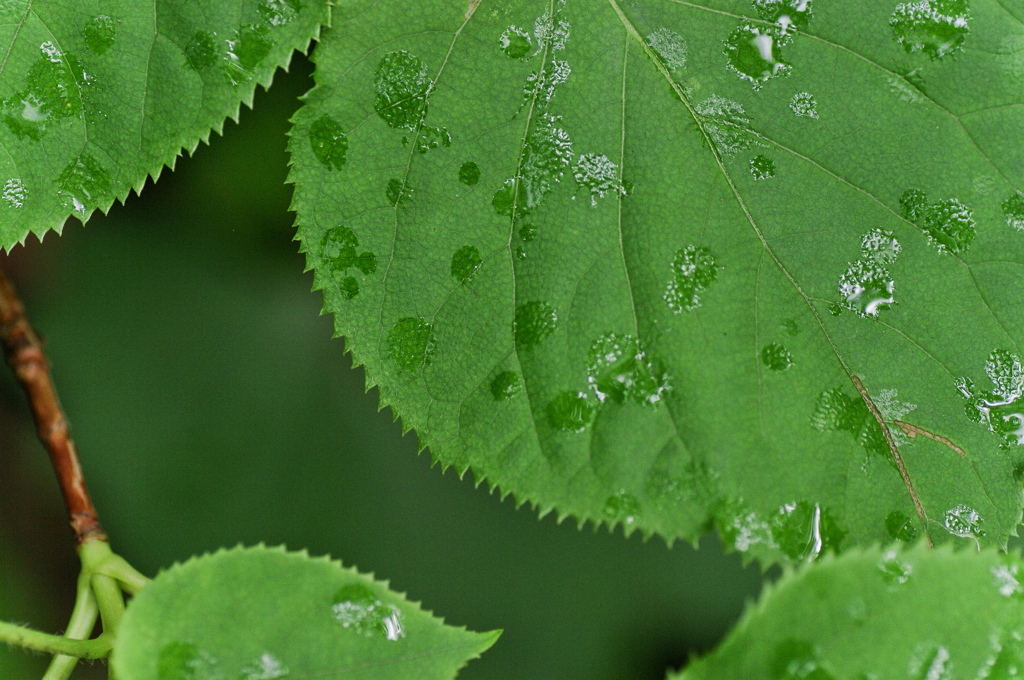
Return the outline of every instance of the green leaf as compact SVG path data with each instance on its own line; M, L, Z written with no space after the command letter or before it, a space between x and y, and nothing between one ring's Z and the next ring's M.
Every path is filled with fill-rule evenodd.
M767 559L804 560L828 551L897 538L1003 545L1021 517L1021 488L1014 471L1023 469L1024 291L1017 283L1024 260L1024 92L1024 22L994 0L859 1L777 0L630 1L427 0L416 3L363 3L338 19L316 51L316 84L295 119L291 142L299 237L337 327L370 379L437 459L548 511L687 540L715 525L733 547ZM341 166L322 157L323 120L347 151Z
M285 678L453 678L460 667L490 647L501 632L479 634L447 626L383 584L328 560L262 547L224 551L196 558L163 572L131 602L120 625L111 662L113 671L120 680L269 680Z
M147 4L122 0L63 3L13 0L0 4L0 147L0 248L9 249L32 233L40 237L52 229L59 232L69 215L85 221L95 209L108 210L115 199L124 200L131 189L140 192L148 176L155 178L184 150L191 153L214 130L220 132L227 117L237 118L240 103L251 105L256 85L269 86L275 69L287 66L294 49L305 49L329 18L329 0L200 0L187 3L163 0Z
M991 550L954 552L946 547L933 552L921 545L905 550L871 548L863 552L857 551L791 572L768 590L718 649L672 677L684 680L759 678L774 680L820 680L906 677L912 680L951 680L955 677L1000 680L1017 677L1024 665L1024 589L1018 581L1020 560Z

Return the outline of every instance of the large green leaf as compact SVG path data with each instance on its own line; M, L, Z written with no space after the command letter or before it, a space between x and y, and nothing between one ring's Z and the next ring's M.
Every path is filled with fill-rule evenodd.
M108 210L115 199L124 199L132 188L139 192L149 175L155 177L184 150L191 152L229 117L236 117L241 103L251 104L256 84L268 86L277 67L288 65L293 49L305 49L329 17L328 0L156 0L148 4L125 0L5 0L0 5L0 163L0 248L9 249L32 233L41 237L52 228L59 232L69 215L85 221L95 209Z
M438 459L547 510L673 537L691 538L714 523L737 549L772 558L807 559L829 549L912 536L1003 545L1021 514L1021 490L1013 471L1022 464L1024 289L1015 283L1024 261L1024 124L1024 23L996 0L843 0L532 0L427 0L415 3L354 3L317 48L316 85L295 120L291 143L300 240L340 333L381 392Z
M986 678L1002 680L1019 677L1024 670L1024 589L1019 580L1020 560L988 549L980 554L943 548L933 552L920 545L904 551L873 549L852 553L804 568L769 589L719 648L674 677L683 680L723 679L810 680L905 678L912 680L951 680L955 678Z
M272 680L279 678L338 678L451 679L464 664L491 646L500 633L477 634L448 626L372 579L331 561L260 547L219 552L192 560L163 572L132 601L119 627L111 665L119 680L211 680L215 679Z

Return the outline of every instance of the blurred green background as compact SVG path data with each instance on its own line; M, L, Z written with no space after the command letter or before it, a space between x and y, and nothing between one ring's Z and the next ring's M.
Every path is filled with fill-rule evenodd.
M57 386L72 424L92 494L115 549L146 574L218 546L263 542L330 555L375 574L451 623L479 630L506 630L494 648L459 674L462 680L656 679L719 641L762 584L757 566L743 568L737 555L725 555L713 536L694 548L578 527L489 494L486 487L430 467L429 453L418 455L413 434L403 437L389 410L377 411L377 391L364 392L364 377L333 334L293 236L285 147L289 118L312 83L310 62L297 56L289 73L279 72L274 85L234 122L136 197L82 226L72 219L62 234L18 248L0 262L19 287L35 326L46 338ZM60 632L71 607L77 563L56 484L34 432L24 397L5 370L0 381L0 618ZM0 679L39 678L48 660L0 647ZM76 679L106 677L99 664L76 671Z

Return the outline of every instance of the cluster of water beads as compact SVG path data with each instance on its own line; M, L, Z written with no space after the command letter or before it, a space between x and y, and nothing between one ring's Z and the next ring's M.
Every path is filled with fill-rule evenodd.
M944 645L928 642L917 644L907 667L911 678L923 680L954 680L953 670L950 652Z
M955 386L965 400L965 412L970 420L986 425L990 431L998 435L1005 445L1024 445L1024 404L1019 404L1024 394L1024 368L1019 357L1007 350L998 349L991 352L986 363L985 371L993 385L992 390L979 390L971 378L963 377L956 379Z
M743 107L738 103L715 94L712 94L694 107L704 129L717 149L724 155L731 155L739 151L755 146L756 138L750 134L748 126L750 122Z
M517 350L531 350L555 332L558 321L557 313L552 305L541 301L529 301L517 306L513 323L513 333Z
M917 535L917 528L911 518L906 514L898 510L893 510L887 516L885 522L886 531L892 539L909 543L913 541Z
M452 257L450 270L453 278L460 283L466 283L473 279L483 263L479 252L477 248L471 245L466 245L455 252Z
M1017 191L1001 203L1001 208L1008 225L1019 231L1024 229L1024 194Z
M8 207L16 209L23 207L28 197L28 191L21 179L17 178L5 180L2 190L2 198Z
M525 58L530 54L533 44L530 34L526 29L520 28L514 25L511 25L504 30L499 39L499 47L505 55L513 59L521 59Z
M610 401L620 404L630 401L639 404L658 404L671 389L667 373L656 360L650 358L634 335L607 333L592 343L589 353L587 368L589 388L600 403Z
M843 306L858 313L861 317L876 317L881 310L887 309L894 304L894 281L887 267L894 263L902 248L892 232L876 229L864 235L861 242L861 258L851 263L839 281L839 292Z
M906 584L910 579L913 572L913 565L909 562L900 560L896 549L889 549L883 555L882 560L878 563L878 568L884 581L891 586L900 586Z
M793 638L788 638L776 644L773 649L770 662L771 672L771 677L776 680L835 680L835 676L824 667L818 651L812 644L804 640Z
M895 463L881 428L859 395L850 396L840 388L831 388L820 393L810 420L811 427L820 431L844 431L850 433L866 452L880 456L895 469Z
M646 42L658 56L667 70L671 72L680 70L685 66L687 58L687 47L681 35L669 28L659 28L648 34Z
M791 100L789 106L796 116L814 119L818 119L819 115L817 111L817 103L813 95L807 92L801 92L794 95Z
M791 353L782 345L778 343L771 343L764 346L760 354L763 365L770 370L777 371L784 371L790 368L793 364L793 358Z
M398 320L392 327L387 336L386 351L387 356L402 370L413 372L423 368L429 364L436 347L433 331L433 324L424 319L415 317L405 317Z
M755 181L760 180L765 180L774 177L775 173L775 165L773 160L763 155L758 154L750 162L750 171L752 176Z
M672 311L677 314L698 308L701 304L701 295L717 278L718 271L722 269L715 256L708 248L690 245L678 250L671 264L672 277L669 282L663 297Z
M332 610L334 617L344 628L368 637L382 637L389 641L397 641L405 636L403 613L397 606L383 602L373 590L363 584L351 584L340 589L335 595Z
M952 535L977 540L986 535L986 531L982 528L983 521L978 512L973 508L964 504L961 504L947 510L944 514L943 527Z
M83 89L93 81L84 71L80 61L73 55L65 53L50 41L39 44L40 57L29 68L25 78L25 88L0 101L0 115L8 128L20 139L41 140L51 122L72 118L80 118L83 113Z
M310 125L308 136L312 151L319 162L329 170L340 170L345 164L347 156L348 144L347 136L340 125L332 118L324 113Z
M818 559L828 551L838 552L847 533L840 525L831 512L817 503L801 501L782 504L769 518L764 519L751 509L741 500L730 499L724 503L718 512L718 527L723 539L740 552L746 552L758 545L781 551L793 560L812 561Z
M1018 578L1018 566L1014 561L1009 563L992 567L991 572L998 592L1004 597L1011 597L1024 594L1024 590Z
M957 199L945 199L929 204L925 191L912 187L902 194L899 201L904 218L914 223L926 233L930 242L940 252L962 253L968 249L976 234L976 228L972 210Z
M578 434L583 432L590 426L596 413L596 407L590 401L586 392L567 390L558 393L547 405L545 409L549 425L558 430L565 432Z
M938 59L963 50L963 44L969 32L969 0L915 0L914 2L900 3L894 10L889 21L894 40L908 52L922 52L933 59Z
M497 401L506 401L513 398L522 392L523 388L523 384L519 375L513 371L506 370L498 373L492 380L490 384L490 391L493 397Z
M320 255L338 289L346 299L351 299L359 293L359 282L355 276L347 274L353 268L365 276L374 273L377 267L377 256L371 251L358 252L359 240L351 228L340 225L325 233L320 243Z

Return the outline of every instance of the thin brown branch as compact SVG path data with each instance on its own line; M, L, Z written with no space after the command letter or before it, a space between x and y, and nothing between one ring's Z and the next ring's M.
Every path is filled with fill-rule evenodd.
M920 435L941 443L946 445L962 457L966 457L965 451L960 447L955 444L949 439L931 432L919 426L898 420L893 421L909 438L913 439Z
M62 410L50 376L49 365L40 339L26 319L23 306L10 282L0 270L0 338L6 359L27 394L36 424L38 436L48 452L62 490L72 526L79 544L92 540L107 540L87 490L75 446L71 438L68 422Z
M850 375L851 379L858 390L869 410L881 428L886 441L899 472L910 495L918 515L923 524L927 543L929 548L934 547L928 529L928 520L925 511L911 480L908 472L897 447L894 439L881 413L871 398L858 376Z

